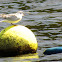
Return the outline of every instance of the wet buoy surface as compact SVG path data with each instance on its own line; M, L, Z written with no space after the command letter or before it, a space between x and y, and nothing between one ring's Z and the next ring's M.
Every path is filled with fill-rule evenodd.
M33 53L35 53L37 49L38 46L36 38L32 31L26 27L25 26L17 25L14 26L13 24L12 26L10 26L4 29L0 32L0 55L3 56L7 56L20 54Z

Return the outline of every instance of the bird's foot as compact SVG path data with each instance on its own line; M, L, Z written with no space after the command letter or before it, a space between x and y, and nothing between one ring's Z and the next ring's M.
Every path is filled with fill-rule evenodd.
M11 23L11 25L17 26L15 24Z

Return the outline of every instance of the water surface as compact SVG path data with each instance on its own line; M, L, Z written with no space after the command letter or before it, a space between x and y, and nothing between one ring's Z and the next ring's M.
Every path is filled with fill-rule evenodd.
M0 0L0 13L4 13L8 14L10 13L14 13L21 10L26 12L30 12L32 14L25 14L27 15L23 17L22 21L18 22L17 24L23 25L27 27L32 30L32 31L35 35L37 39L38 43L38 47L37 54L33 55L35 54L29 54L21 56L15 57L8 57L0 58L0 61L3 62L19 62L23 61L28 62L34 62L39 61L37 62L42 61L50 61L54 60L59 62L60 61L62 60L62 53L50 55L43 55L43 51L47 48L59 46L62 46L62 0L7 0L3 1L5 0ZM11 25L12 24L6 23L0 23L0 31L5 28ZM24 58L27 57L29 58Z

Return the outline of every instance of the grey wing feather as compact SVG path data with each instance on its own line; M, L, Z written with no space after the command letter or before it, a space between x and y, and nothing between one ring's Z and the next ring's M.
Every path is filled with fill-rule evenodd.
M17 16L13 14L0 14L0 17L7 20L14 21L20 19L18 18L17 17Z
M19 18L16 17L18 16L12 15L10 16L9 14L9 17L6 17L7 20L14 21L18 20Z

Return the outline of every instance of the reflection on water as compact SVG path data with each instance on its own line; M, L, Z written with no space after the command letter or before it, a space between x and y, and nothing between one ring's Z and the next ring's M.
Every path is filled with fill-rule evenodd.
M36 36L36 37L38 41L38 51L37 52L39 56L39 60L38 58L39 61L46 60L62 60L61 56L62 58L61 54L57 54L48 56L49 55L45 56L43 55L43 51L47 48L51 47L62 46L62 0L4 0L6 1L0 0L0 13L14 13L21 10L28 12L31 12L31 14L28 14L23 17L22 21L21 21L18 23L16 24L20 24L26 26L31 29ZM0 31L4 28L12 24L6 23L0 23ZM23 61L25 61L24 58ZM34 60L36 59L31 59L33 60ZM30 60L30 59L26 59L29 60ZM10 57L9 59L11 59Z
M32 54L23 55L15 57L10 57L2 58L1 57L0 62L25 62L23 61L27 62L38 61L39 61L38 58L39 58L37 54L38 53Z

